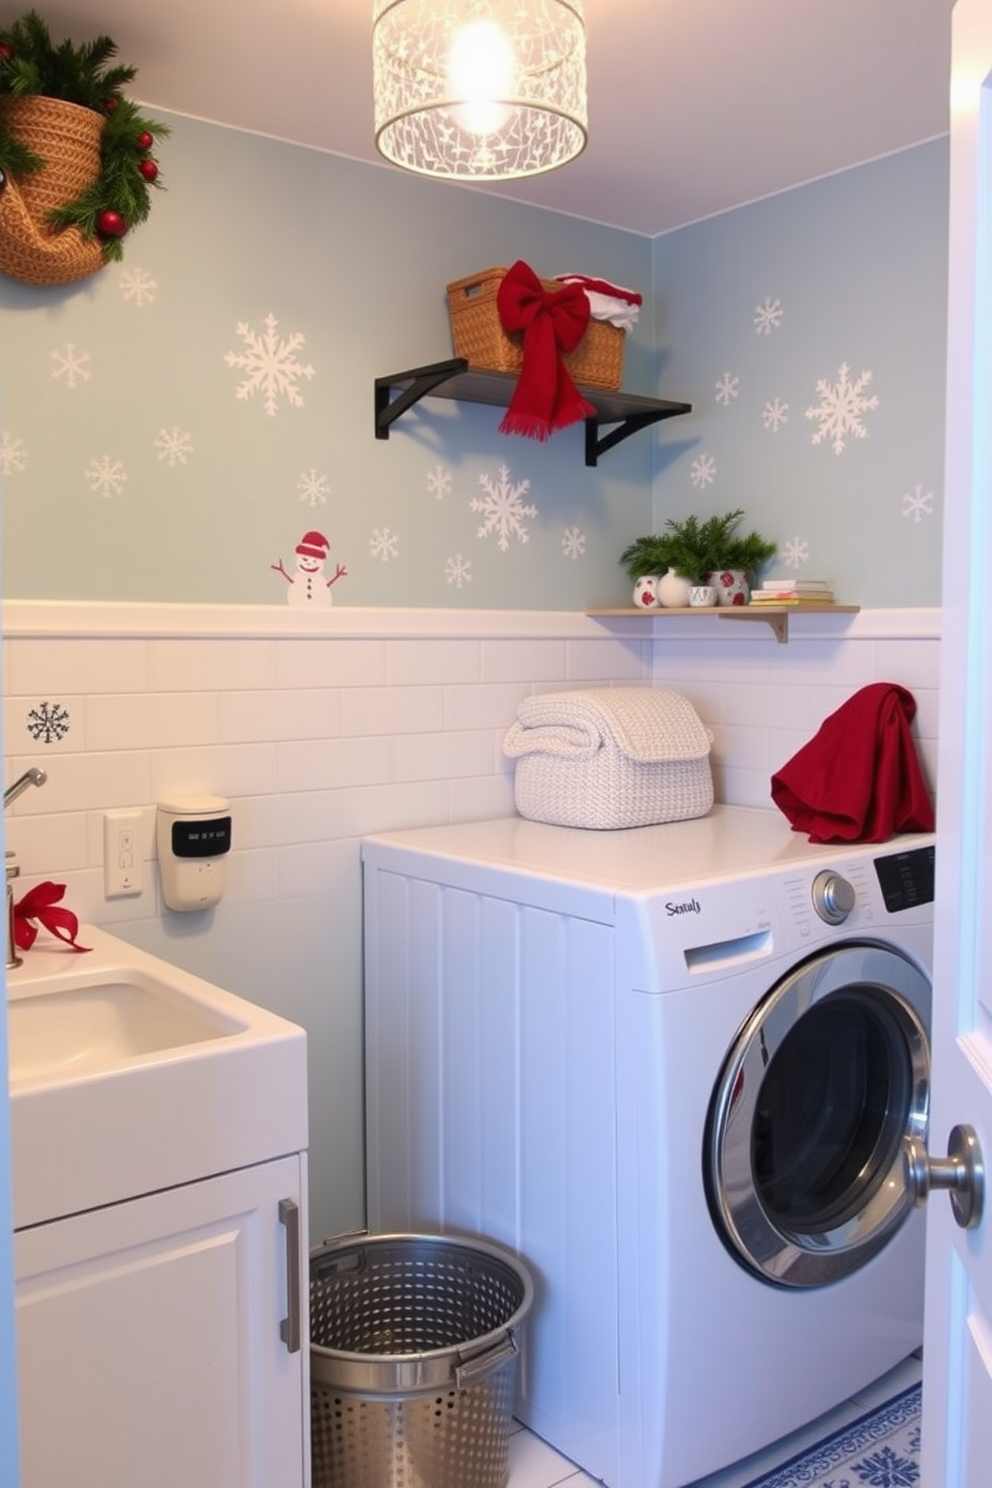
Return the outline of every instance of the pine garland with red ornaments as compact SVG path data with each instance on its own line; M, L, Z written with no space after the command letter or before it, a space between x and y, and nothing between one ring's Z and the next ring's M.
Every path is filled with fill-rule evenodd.
M86 239L99 239L106 261L122 258L122 237L149 216L151 201L150 187L162 188L159 166L152 152L155 142L169 134L168 126L142 116L122 90L137 75L134 67L114 62L118 48L105 34L79 47L67 40L55 45L44 20L33 10L0 31L0 98L40 96L58 99L95 111L104 121L100 145L100 172L93 184L78 197L50 211L48 222L53 231L75 225ZM0 117L0 191L8 180L39 170L46 163L8 129Z

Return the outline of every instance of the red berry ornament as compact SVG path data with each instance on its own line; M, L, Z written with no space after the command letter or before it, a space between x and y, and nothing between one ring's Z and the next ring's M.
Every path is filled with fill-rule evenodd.
M113 113L117 109L119 100L115 96L111 95L103 98L103 107L106 113Z
M7 42L0 42L0 61L6 61L11 59L14 55L13 50Z
M101 212L97 219L97 229L101 236L112 238L121 238L128 232L128 225L120 214L113 210L108 209Z
M154 142L152 134L147 131L142 131L137 138L137 143L139 148L144 151L150 150Z
M138 168L140 173L145 180L150 183L156 180L159 173L159 168L156 162L149 158L144 158L138 164Z

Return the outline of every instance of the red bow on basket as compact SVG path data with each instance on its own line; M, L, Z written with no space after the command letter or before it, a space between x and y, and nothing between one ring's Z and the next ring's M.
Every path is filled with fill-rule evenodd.
M14 906L14 933L17 946L21 949L28 949L33 945L38 933L37 925L30 922L36 920L55 936L76 951L83 952L92 949L78 944L76 940L79 927L78 917L67 909L58 907L58 903L65 895L66 886L44 881L30 890Z
M521 372L507 412L499 426L501 432L545 440L555 430L595 415L595 410L578 392L561 355L574 350L582 339L590 319L590 303L582 286L570 284L555 292L547 291L532 269L520 259L506 273L497 292L497 308L503 328L508 334L523 331Z

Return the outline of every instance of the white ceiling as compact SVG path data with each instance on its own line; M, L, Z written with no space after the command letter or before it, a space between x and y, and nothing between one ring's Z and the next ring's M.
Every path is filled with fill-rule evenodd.
M579 160L545 177L490 189L507 196L651 236L947 132L951 0L587 0L590 144ZM55 37L81 43L105 32L118 43L120 60L139 68L131 95L153 111L155 106L360 159L379 160L373 145L370 36L372 0L118 0L35 0Z

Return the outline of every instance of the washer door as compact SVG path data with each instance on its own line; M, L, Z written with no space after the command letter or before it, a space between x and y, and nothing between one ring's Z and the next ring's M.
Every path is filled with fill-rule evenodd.
M929 1108L929 981L911 962L891 948L864 943L834 947L798 967L766 996L744 1024L730 1050L710 1105L704 1155L708 1200L718 1230L734 1257L768 1282L789 1287L816 1287L836 1281L861 1267L886 1244L912 1210L901 1163L907 1137L925 1143Z

